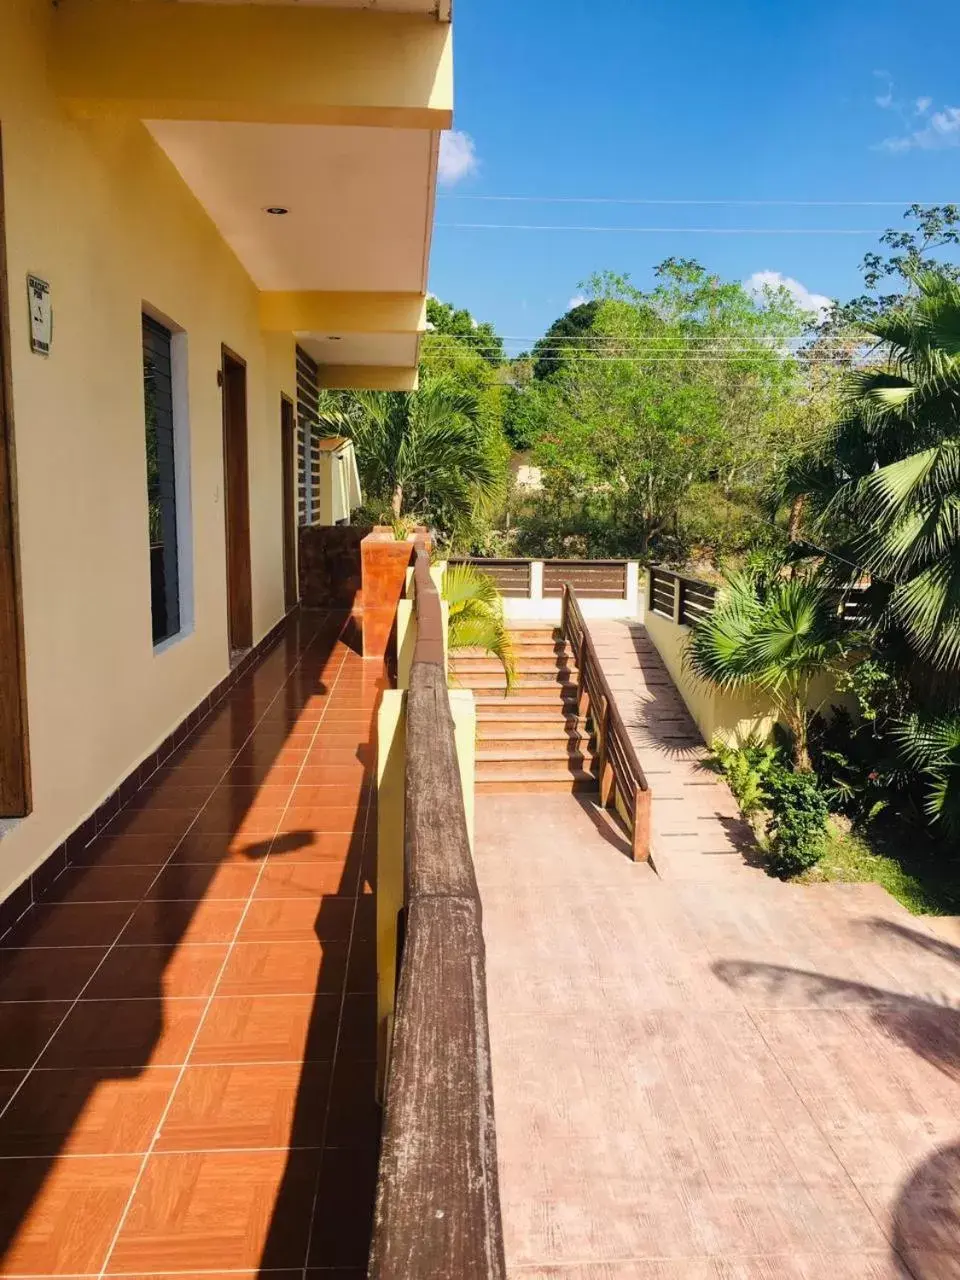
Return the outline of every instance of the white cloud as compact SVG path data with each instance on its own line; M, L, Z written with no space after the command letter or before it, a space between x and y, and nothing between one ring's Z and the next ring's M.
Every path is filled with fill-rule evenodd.
M882 95L875 96L874 100L877 106L885 109L891 107L893 104L893 98L892 93L888 91Z
M926 113L932 104L932 98L928 96L921 96L915 100L915 114L922 115Z
M801 309L815 315L818 322L823 322L833 304L833 300L824 295L813 293L799 281L772 270L754 272L744 283L746 289L756 296L762 297L767 289L774 291L782 287L790 294Z
M586 303L588 299L583 295L578 294L570 298L567 305L567 310L571 310Z
M915 130L905 134L887 138L879 145L885 150L898 153L914 149L925 150L937 150L951 148L960 146L960 106L946 106L928 117L928 122L924 128Z
M461 131L447 131L441 134L438 174L440 183L451 185L477 172L479 164L474 141L469 135Z

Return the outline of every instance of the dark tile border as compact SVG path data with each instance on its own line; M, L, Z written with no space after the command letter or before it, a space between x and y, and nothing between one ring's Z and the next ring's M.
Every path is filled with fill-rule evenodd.
M89 844L95 837L241 679L251 671L279 641L293 617L300 611L297 604L252 648L245 653L214 688L167 736L163 742L134 767L114 791L103 800L94 812L81 822L0 905L0 936L4 933L33 905L42 899L77 851Z

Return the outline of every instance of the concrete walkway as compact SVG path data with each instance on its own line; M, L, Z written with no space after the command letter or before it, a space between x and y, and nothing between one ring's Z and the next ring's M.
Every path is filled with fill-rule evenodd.
M655 868L663 879L684 880L751 878L764 874L749 865L754 842L725 783L703 765L709 753L674 684L642 624L625 620L592 621L588 624L600 660L653 792L652 843Z
M654 788L659 876L626 858L626 842L591 805L573 796L478 796L476 861L484 908L497 1127L509 1275L529 1280L960 1280L960 949L950 933L912 917L876 885L789 886L752 869L721 836L734 840L729 792L695 764L700 753L671 687L663 685L650 654L621 654L624 691L664 712L652 729L632 717ZM667 743L667 708L674 712L675 736Z

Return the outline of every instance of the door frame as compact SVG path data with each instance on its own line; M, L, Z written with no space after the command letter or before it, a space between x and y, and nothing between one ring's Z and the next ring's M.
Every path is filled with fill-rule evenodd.
M249 650L253 644L252 577L250 531L247 364L246 360L222 343L220 377L222 398L224 503L228 644L231 655ZM235 403L231 398L231 380L238 381L242 389L240 416L230 419Z
M281 472L282 494L282 545L284 596L285 609L289 611L297 605L299 598L297 536L296 412L293 400L285 394L281 394Z
M26 687L26 669L19 548L9 313L10 297L7 272L2 137L0 132L0 818L23 818L32 811L32 801Z

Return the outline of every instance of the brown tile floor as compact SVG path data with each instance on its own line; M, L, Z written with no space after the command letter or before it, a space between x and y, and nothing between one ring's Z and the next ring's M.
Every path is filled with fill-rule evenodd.
M346 644L349 622L319 614L292 620L282 641L229 695L57 882L49 898L0 940L0 1274L7 1276L256 1276L316 1275L341 1280L365 1275L380 1119L373 1099L375 1019L373 721L383 679Z

